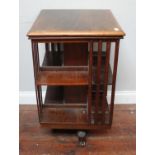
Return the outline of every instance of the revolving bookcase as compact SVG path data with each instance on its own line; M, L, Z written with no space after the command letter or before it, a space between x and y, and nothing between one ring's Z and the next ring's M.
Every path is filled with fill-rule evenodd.
M125 34L115 19L110 10L42 10L27 35L31 39L32 47L33 66L34 70L35 87L39 121L42 126L54 129L75 129L79 131L78 134L80 145L82 146L86 144L86 136L85 131L90 130L102 130L105 128L110 128L112 124L114 106L115 88L117 68L119 48L119 43ZM109 86L111 88L110 95L107 94ZM44 89L45 96L44 98L42 89Z

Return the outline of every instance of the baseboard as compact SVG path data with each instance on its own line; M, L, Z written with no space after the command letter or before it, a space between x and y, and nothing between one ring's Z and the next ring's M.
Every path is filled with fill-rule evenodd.
M134 91L116 91L115 96L115 103L118 104L135 104L136 102L136 92ZM35 92L33 91L20 91L19 94L19 104L35 104L36 102ZM45 95L45 92L43 92L43 99ZM108 99L110 95L110 92L108 92Z

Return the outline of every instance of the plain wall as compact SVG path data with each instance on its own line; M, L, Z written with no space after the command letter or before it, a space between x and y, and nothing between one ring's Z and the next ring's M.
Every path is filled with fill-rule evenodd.
M20 28L19 36L20 42L19 52L20 60L19 64L20 68L19 67L20 75L20 86L19 91L33 91L34 89L33 69L32 60L31 47L30 40L26 36L26 34L30 28L34 20L35 20L41 9L111 9L115 17L125 32L126 34L125 38L120 42L120 49L118 67L117 81L116 90L119 91L135 91L136 89L136 41L135 30L136 20L135 13L136 9L135 8L136 4L135 0L21 0L20 3L20 20L19 24Z

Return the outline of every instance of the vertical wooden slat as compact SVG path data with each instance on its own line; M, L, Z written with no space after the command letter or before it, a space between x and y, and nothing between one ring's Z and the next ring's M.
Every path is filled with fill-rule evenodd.
M40 120L40 115L41 109L39 99L39 95L37 89L36 78L37 80L37 74L39 70L39 65L38 67L39 63L38 61L40 60L37 60L39 56L38 49L38 43L37 43L33 41L31 41L32 49L32 53L33 63L34 73L35 85L36 99L37 102L38 114Z
M40 110L41 113L43 105L42 99L41 86L36 86L37 91L38 99ZM40 64L39 56L39 52L38 43L35 43L35 52L36 50L35 54L36 52L35 58L36 56L37 68L37 72L39 72Z
M35 43L35 49L36 53L35 51L36 56L35 54L36 60L36 64L37 72L39 72L40 62L39 58L39 54L38 43Z
M50 47L49 43L45 43L45 54L43 62L43 66L47 66L51 63L49 61L51 57L50 52L51 54Z
M35 90L36 96L37 106L39 119L40 120L42 108L40 102L39 95L39 93L36 82L35 84Z
M34 75L35 79L36 79L38 71L39 71L40 62L39 61L39 54L38 47L38 43L32 41L32 51L33 63L34 71Z
M31 41L32 53L33 64L34 78L36 81L36 68L35 65L36 67L35 60L36 60L35 57L35 52L34 43L35 42Z
M57 50L57 58L60 66L61 64L62 66L62 56L61 52L60 43L58 43L56 44Z
M42 112L43 104L42 94L42 90L41 86L37 86L38 96L41 109Z
M60 43L57 43L57 49L60 54L61 48L60 47Z
M51 43L51 51L54 52L55 50L55 48L54 43Z
M103 117L102 115L103 123L105 123L105 115L106 107L106 103L107 97L106 99L107 94L107 90L108 80L108 72L109 66L110 52L111 42L109 41L107 42L106 43L106 61L105 59L106 63L105 61L104 72L104 78L103 89L102 104L102 113Z
M116 78L117 72L117 67L118 61L119 47L119 41L118 39L115 43L115 50L114 63L113 70L112 85L111 99L110 108L110 121L109 119L110 126L112 124L113 116L114 103L115 93Z
M92 122L92 115L91 117L92 113L91 115L92 111L92 77L93 71L92 73L93 61L93 41L90 41L90 45L89 43L90 47L89 56L89 78L88 93L88 119L91 124Z
M49 44L47 43L45 43L45 48L46 54L50 51L49 48Z
M95 121L97 124L99 120L98 116L99 118L98 114L99 116L99 109L100 95L100 90L101 76L101 70L102 56L102 43L101 39L98 43L98 48L97 63L97 67L96 72L97 70L96 86L96 91L95 106Z

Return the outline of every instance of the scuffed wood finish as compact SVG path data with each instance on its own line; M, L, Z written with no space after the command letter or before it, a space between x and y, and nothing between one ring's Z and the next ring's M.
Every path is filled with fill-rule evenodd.
M56 36L78 36L98 36L119 37L123 37L125 34L118 23L117 22L110 10L42 10L39 15L35 22L30 30L27 35L31 38L32 37L43 36L41 37Z
M67 154L86 155L92 154L91 155L136 155L136 108L135 104L133 105L126 105L128 104L119 105L115 105L113 125L111 130L97 130L88 132L87 139L87 144L85 148L80 148L77 144L78 138L77 140L76 131L68 130L53 130L46 128L41 127L38 122L37 107L34 105L20 105L20 118L19 122L20 126L20 143L19 147L20 155L63 155Z

